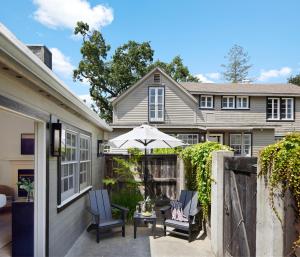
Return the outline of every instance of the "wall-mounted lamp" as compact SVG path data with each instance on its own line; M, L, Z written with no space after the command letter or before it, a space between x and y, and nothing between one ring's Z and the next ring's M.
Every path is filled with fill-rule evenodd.
M102 157L104 154L104 147L105 145L103 140L97 140L97 157Z
M52 156L57 156L58 158L61 154L61 142L62 128L62 124L60 123L52 123L52 133L51 152Z

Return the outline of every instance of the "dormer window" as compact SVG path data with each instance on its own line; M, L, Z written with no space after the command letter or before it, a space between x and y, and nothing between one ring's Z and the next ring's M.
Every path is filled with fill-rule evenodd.
M164 87L149 87L149 92L148 96L149 100L149 121L152 122L163 122L164 120Z
M223 96L222 99L222 109L234 109L235 107L235 97L233 96Z
M214 104L213 101L213 99L214 101L213 96L209 95L201 95L200 98L200 102L199 104L201 109L212 109Z
M155 73L153 79L154 83L161 83L161 78L160 73Z
M237 96L236 99L236 108L239 109L249 109L249 97L247 96Z
M290 97L281 97L283 98L277 97L268 97L267 100L267 120L272 121L280 120L284 120L288 121L290 120L294 120L294 98Z

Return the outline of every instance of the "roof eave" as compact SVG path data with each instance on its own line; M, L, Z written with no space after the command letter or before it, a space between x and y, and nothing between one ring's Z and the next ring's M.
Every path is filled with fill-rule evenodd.
M86 118L91 122L106 131L112 131L112 128L103 120L80 100L75 94L68 90L66 85L59 79L55 75L48 67L21 42L2 24L0 22L0 40L1 50L9 57L31 73L32 75L37 77L44 82L47 86L67 100L73 104L73 106L68 106ZM48 93L52 93L50 89Z

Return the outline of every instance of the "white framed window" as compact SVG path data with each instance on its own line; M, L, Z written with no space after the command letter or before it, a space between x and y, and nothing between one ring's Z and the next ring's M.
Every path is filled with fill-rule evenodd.
M235 97L233 96L222 96L222 109L234 109L235 107Z
M230 146L234 151L235 155L244 156L251 156L251 148L252 144L251 139L251 134L247 133L238 133L234 134L230 134Z
M293 120L294 118L294 99L292 98L281 98L281 119L284 120Z
M192 145L193 144L197 144L199 141L199 135L197 134L177 134L177 138L181 140L186 144Z
M200 108L208 108L212 109L214 104L213 101L213 96L209 95L201 95L200 98Z
M148 94L149 100L149 121L152 122L163 122L164 120L164 87L149 87L149 96Z
M270 120L279 120L280 118L280 98L268 98L267 101L267 119Z
M91 162L90 143L90 137L84 135L80 135L80 164L79 177L80 189L83 189L88 186L88 181L90 181L89 175L90 177Z
M78 160L77 145L78 145L76 132L71 131L67 130L63 130L62 133L62 141L64 145L62 148L61 172L61 199L64 200L71 196L77 191L76 186L76 173L78 172L77 167Z
M218 144L223 144L223 134L212 134L208 133L207 135L206 133L206 141L215 142L220 143Z
M247 96L237 96L236 99L236 108L239 109L248 109L249 107L249 97Z
M268 97L267 100L267 120L286 120L286 121L290 120L294 120L294 98L290 97L281 97L283 98L277 97Z
M61 146L61 174L60 178L61 198L61 203L74 195L78 193L83 189L91 185L91 179L91 140L90 136L85 135L67 128L63 127L62 131Z

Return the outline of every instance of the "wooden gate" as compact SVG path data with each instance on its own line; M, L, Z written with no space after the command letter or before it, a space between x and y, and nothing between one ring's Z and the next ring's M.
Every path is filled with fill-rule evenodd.
M225 169L224 174L224 231L224 248L226 256L255 256L256 250L256 178L257 166L256 168L257 158L251 157L225 157L224 164Z

